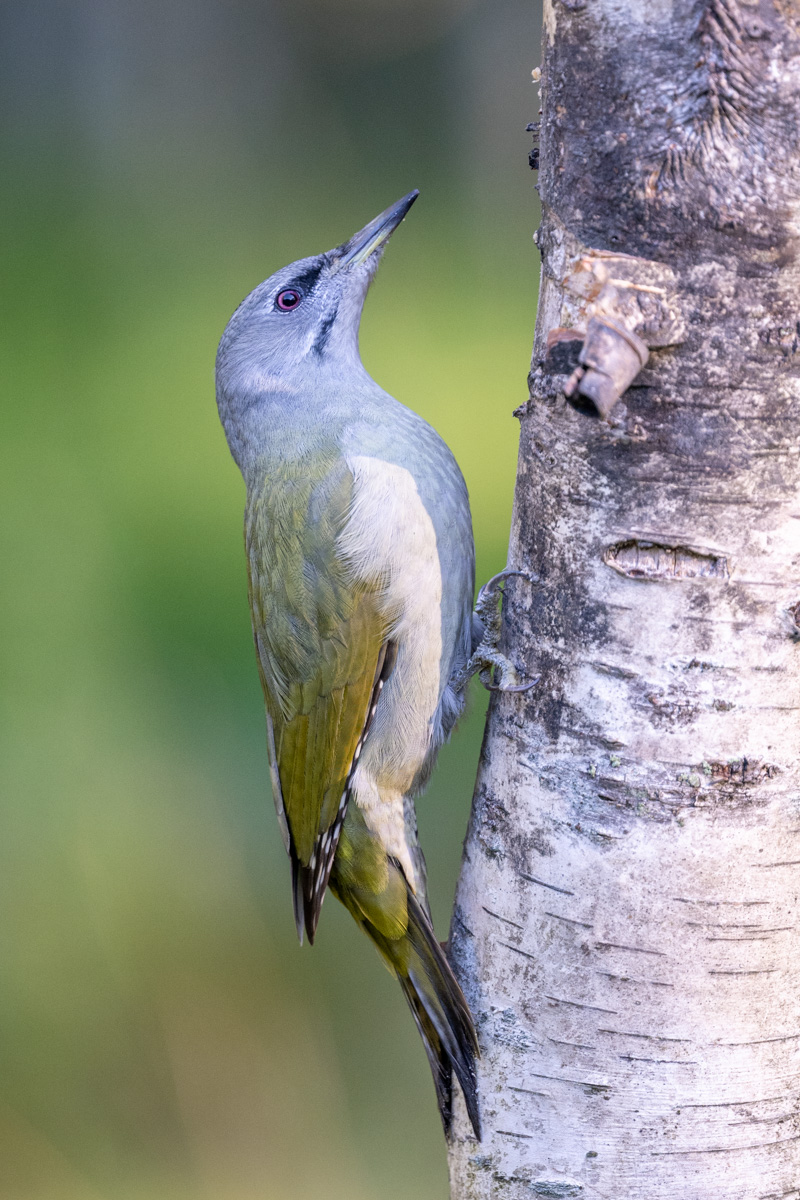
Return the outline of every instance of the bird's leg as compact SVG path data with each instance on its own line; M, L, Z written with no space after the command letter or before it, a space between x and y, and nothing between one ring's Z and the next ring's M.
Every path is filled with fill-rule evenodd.
M490 691L523 692L533 687L537 682L536 678L520 684L518 671L512 662L498 650L501 627L500 599L504 596L503 581L512 576L521 576L534 583L536 578L528 572L515 569L505 569L494 576L480 589L473 614L473 647L471 656L454 681L457 689L464 688L472 675L477 673L485 687Z

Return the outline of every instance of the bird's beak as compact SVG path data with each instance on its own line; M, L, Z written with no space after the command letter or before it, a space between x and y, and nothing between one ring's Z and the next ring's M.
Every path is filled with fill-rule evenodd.
M336 273L342 269L356 266L364 262L376 251L383 247L391 235L404 218L420 192L415 189L386 209L349 240L340 250L340 256L332 264L332 273Z

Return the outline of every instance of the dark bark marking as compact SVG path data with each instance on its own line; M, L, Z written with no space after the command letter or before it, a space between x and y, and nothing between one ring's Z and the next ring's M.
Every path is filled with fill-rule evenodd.
M755 931L765 931L760 926L753 924L715 924L711 922L693 921L686 921L685 924L690 927L701 928L714 928L724 930L728 930L739 929Z
M741 1047L785 1042L800 1039L800 1033L797 1034L756 1040L747 1042L737 1043L720 1043L723 1045L733 1047Z
M589 1094L610 1093L612 1089L611 1085L576 1080L564 1077L556 1077L532 1072L529 1073L532 1078L543 1079L553 1082L557 1082L569 1085L577 1086L588 1090Z
M532 1139L533 1135L530 1135L522 1133L498 1129L494 1132L503 1136L516 1137L514 1138Z
M777 968L769 968L771 969L753 970L709 970L709 975L722 976L752 976L779 972Z
M523 872L520 872L520 877L530 882L532 882L547 889L564 895L573 896L576 894L570 891L545 882L537 878Z
M744 1151L794 1142L800 1140L800 1135L795 1135L787 1138L777 1139L770 1142L750 1144L741 1146L732 1146L712 1148L660 1151L651 1151L651 1156L670 1156L696 1154L707 1154L730 1153L736 1151Z
M532 134L534 144L529 153L529 165L532 170L538 171L540 151L539 144L539 136L541 128L541 122L531 122L526 125L526 131Z
M519 948L507 943L501 941L497 943L528 959L534 961L538 961L535 955L533 955Z
M590 930L593 928L593 924L569 918L549 912L545 912L544 915L556 920Z
M698 1104L683 1104L679 1106L678 1111L685 1109L697 1109L750 1106L759 1104L783 1102L795 1099L800 1093L791 1093L786 1095L761 1098L757 1098L739 1101L714 1102Z
M687 615L684 619L689 622L711 625L722 626L729 626L735 630L745 631L749 627L747 622L728 619L718 619L710 618L694 615Z
M558 328L549 331L547 335L545 360L544 358L543 369L547 374L560 375L571 375L579 365L579 359L584 340L583 334L580 330L573 328ZM544 461L542 455L537 452L537 456L540 461Z
M598 971L595 973L613 981L623 983L631 983L641 985L674 989L674 984L666 982L639 979L631 977L618 975L607 972Z
M772 1124L785 1122L793 1119L796 1114L792 1112L787 1112L772 1117L756 1118L750 1118L746 1121L728 1122L728 1127L733 1127L752 1126L762 1124Z
M663 1060L650 1058L638 1057L630 1055L619 1055L620 1060L630 1062L640 1062L658 1065L679 1065L683 1066L698 1065L695 1060Z
M572 1001L547 995L544 997L556 1003L591 1011L599 1012L608 1015L619 1015L615 1010L609 1010L605 1008L584 1003Z
M598 950L616 949L649 955L653 956L666 957L665 953L649 949L645 949L640 947L635 947L607 942L598 942L594 947Z
M581 728L563 724L562 729L563 733L575 738L582 742L590 742L597 745L606 750L620 750L625 748L625 743L618 740L612 737Z
M463 930L472 938L474 939L475 936L473 931L469 927L464 920L462 915L459 909L456 909L453 916L453 920L458 923Z
M607 1035L628 1037L659 1042L668 1042L678 1044L692 1044L690 1039L684 1039L626 1031L621 1031L603 1028L599 1028L598 1033Z
M515 928L521 930L525 927L506 918L503 917L482 905L482 910L489 915L497 919L506 924L510 925Z
M610 664L597 661L594 661L588 664L599 673L626 680L635 679L639 677L636 671L614 664Z
M771 940L770 936L765 932L755 933L749 936L739 937L706 937L705 942L722 943L745 942L764 940Z
M597 1048L592 1046L585 1045L557 1039L551 1037L547 1039L554 1045L564 1046L592 1052L596 1052Z

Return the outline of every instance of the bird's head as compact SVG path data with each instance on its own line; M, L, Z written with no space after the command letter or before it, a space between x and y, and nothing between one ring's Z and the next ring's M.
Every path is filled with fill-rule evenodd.
M318 385L322 372L346 381L348 371L359 369L358 330L365 296L387 242L419 194L415 189L385 210L350 239L329 252L299 260L279 270L250 293L232 316L221 339L217 356L217 396L223 421L229 436L243 414L257 406L259 396L293 395Z

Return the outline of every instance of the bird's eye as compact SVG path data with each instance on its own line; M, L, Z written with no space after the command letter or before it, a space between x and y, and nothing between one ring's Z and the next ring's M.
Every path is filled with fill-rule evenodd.
M276 298L276 306L283 311L288 311L298 306L302 299L302 295L297 289L292 288L285 289L278 294Z

